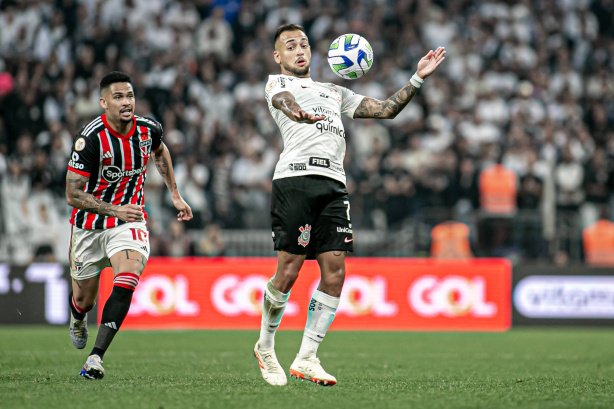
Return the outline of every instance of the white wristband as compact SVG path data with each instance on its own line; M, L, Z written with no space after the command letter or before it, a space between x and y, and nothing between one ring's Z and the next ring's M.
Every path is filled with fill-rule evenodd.
M417 75L417 71L411 78L409 82L415 87L418 88L420 88L424 81L425 80L421 78Z

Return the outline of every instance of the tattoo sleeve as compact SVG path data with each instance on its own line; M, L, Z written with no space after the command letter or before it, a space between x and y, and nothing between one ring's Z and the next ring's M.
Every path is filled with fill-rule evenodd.
M69 170L66 177L66 198L69 205L78 209L97 214L108 216L117 217L117 211L119 207L103 201L86 192L83 189L89 180L90 179Z
M172 194L177 190L177 186L174 175L170 154L168 150L163 143L158 150L153 152L154 156L155 164L158 171L162 177L167 187Z
M301 108L295 100L293 95L289 92L281 92L273 96L272 101L272 105L276 108L280 110L288 117L292 120L296 122L296 118L292 115L295 110L301 110Z
M392 96L386 100L382 101L367 97L362 100L355 112L353 118L378 118L391 119L395 118L400 111L405 107L417 92L419 89L408 83L407 85L398 91Z

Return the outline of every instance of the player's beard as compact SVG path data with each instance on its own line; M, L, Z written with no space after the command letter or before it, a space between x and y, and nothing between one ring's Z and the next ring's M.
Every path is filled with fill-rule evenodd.
M284 63L282 63L284 68L289 72L297 76L301 77L306 75L309 73L310 65L310 61L309 63L308 61L304 67L298 67L298 68L287 65Z
M119 121L122 123L131 123L133 119L134 114L135 113L131 112L132 115L127 119L123 118L120 111L119 117Z

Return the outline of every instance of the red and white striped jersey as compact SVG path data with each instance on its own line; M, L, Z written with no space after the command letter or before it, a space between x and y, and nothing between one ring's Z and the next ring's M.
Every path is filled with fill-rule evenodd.
M71 155L68 165L68 170L89 178L84 191L106 202L116 205L134 204L143 205L145 200L143 187L146 177L146 166L152 150L157 150L162 144L163 131L160 123L151 119L137 116L133 116L133 126L126 136L121 135L110 127L104 113L81 129L75 138ZM71 224L82 229L107 229L126 223L116 217L104 216L74 208L70 220Z

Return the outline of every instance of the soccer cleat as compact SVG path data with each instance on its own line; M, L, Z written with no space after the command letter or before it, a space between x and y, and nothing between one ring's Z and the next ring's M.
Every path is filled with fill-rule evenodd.
M276 386L283 386L287 384L287 376L277 360L274 348L264 350L260 350L257 342L254 349L254 355L258 361L262 376L267 383Z
M87 320L87 316L81 321L75 319L72 313L70 313L70 322L69 331L72 342L76 349L82 349L86 346L88 338Z
M297 356L291 366L289 371L292 376L302 380L306 379L323 386L334 386L337 382L336 378L332 375L328 374L322 367L318 358L314 355L307 358L300 358Z
M94 354L89 356L86 361L79 375L87 379L101 379L105 376L105 371L102 365L102 361L99 356Z

